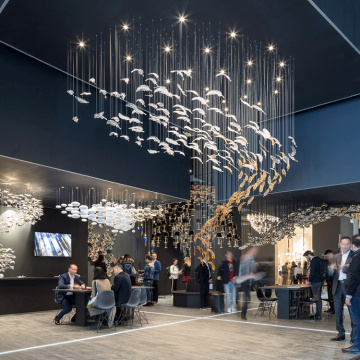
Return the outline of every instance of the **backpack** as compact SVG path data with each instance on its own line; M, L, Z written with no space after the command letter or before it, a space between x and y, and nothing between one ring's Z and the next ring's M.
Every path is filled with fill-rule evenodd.
M320 276L322 279L323 280L328 280L329 278L328 269L328 265L329 265L327 260L324 260L320 258Z
M169 278L171 274L170 271L170 266L166 267L166 271L165 269L167 277Z

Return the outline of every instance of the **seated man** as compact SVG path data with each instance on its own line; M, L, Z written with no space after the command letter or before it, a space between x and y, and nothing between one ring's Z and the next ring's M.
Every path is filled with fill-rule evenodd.
M85 286L78 275L76 275L78 267L74 264L71 264L68 269L68 273L63 274L59 277L58 288L63 289L76 289L85 288ZM76 303L75 296L71 291L65 292L57 292L56 297L56 302L62 305L63 309L55 318L54 321L56 325L60 325L60 321L63 316L68 313L72 310L72 305ZM73 323L75 320L75 316L71 320Z
M114 291L115 299L115 304L117 308L116 317L117 319L121 311L121 305L127 303L130 297L132 291L131 287L131 283L130 276L124 272L122 264L118 263L113 267L115 277L114 278L114 285L110 288Z

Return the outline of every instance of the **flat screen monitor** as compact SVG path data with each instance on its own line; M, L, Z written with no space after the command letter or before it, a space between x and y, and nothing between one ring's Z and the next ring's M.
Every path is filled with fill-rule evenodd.
M50 233L42 232L35 232L35 236L34 255L42 257L71 257L71 234Z

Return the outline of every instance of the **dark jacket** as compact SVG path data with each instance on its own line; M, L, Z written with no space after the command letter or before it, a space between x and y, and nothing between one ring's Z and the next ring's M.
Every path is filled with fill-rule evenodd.
M331 273L329 274L335 278L333 278L333 282L332 291L334 295L335 295L338 283L339 273L340 272L336 269ZM334 263L339 266L341 266L342 253L339 253L334 256L333 263ZM349 265L351 263L354 253L351 249L350 252L347 258L345 265Z
M181 270L183 272L183 276L190 276L191 274L191 266L189 266L185 263L184 263Z
M132 291L130 278L129 275L124 272L120 272L117 276L114 277L114 284L111 288L114 292L115 298L115 302L117 307L121 306L123 304L127 303L130 297Z
M218 272L217 276L221 276L223 284L227 284L229 282L230 278L230 272L229 265L227 260L224 260L220 265L218 268ZM234 277L238 275L239 270L239 266L236 260L233 260L233 275Z
M126 259L122 262L123 270L123 271L129 275L130 276L136 276L135 274L136 270L135 263L134 265L134 260L130 259Z
M322 284L324 280L322 276L321 269L321 260L318 256L314 256L311 261L310 269L309 282L312 284L319 283L321 282Z
M360 297L360 249L353 254L348 273L348 278L347 289L346 294L355 297Z
M195 277L197 281L201 284L208 284L210 279L211 279L211 265L210 267L209 263L207 267L205 263L200 263L196 269L195 268L195 272L198 274Z
M159 275L161 271L161 263L157 260L155 260L154 263L154 273L153 280L158 281L159 279Z
M144 275L143 279L146 280L153 280L154 276L154 268L152 265L151 267L149 263L146 263L144 270Z
M70 289L70 278L69 273L65 273L61 275L60 275L58 283L58 288L63 289ZM61 303L64 298L65 294L66 296L67 291L63 291L65 292L57 292L56 297L56 301L57 303ZM75 274L74 280L74 284L82 285L84 283L77 274L76 276Z

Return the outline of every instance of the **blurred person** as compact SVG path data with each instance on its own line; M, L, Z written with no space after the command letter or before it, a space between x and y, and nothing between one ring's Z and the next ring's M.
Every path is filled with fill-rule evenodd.
M303 269L301 265L301 261L300 263L299 261L297 266L294 270L295 284L302 284Z
M343 312L346 296L346 290L347 274L351 261L353 254L351 250L351 239L347 236L345 236L340 239L340 246L341 252L335 255L333 259L333 262L330 266L329 271L330 275L333 275L333 284L332 289L334 301L335 308L336 322L336 327L338 334L336 337L331 339L331 341L345 341L345 330L343 324ZM348 309L350 316L351 321L351 313L348 307ZM352 338L352 330L351 332L351 340Z
M239 270L238 264L234 258L233 254L229 249L225 255L225 259L220 265L218 269L217 279L222 281L226 295L227 312L235 312L236 292L236 285L234 281L234 277L238 274Z
M92 291L91 295L90 300L97 296L98 299L99 294L103 291L112 290L112 288L109 280L106 276L106 273L102 267L96 267L94 271L94 277L92 283ZM91 318L92 317L100 314L106 311L101 311L93 308L97 304L97 299L87 307ZM109 329L113 324L116 311L115 305L109 314L109 319L108 323Z
M290 270L290 284L294 284L296 283L295 278L295 270L297 267L296 263L294 262L296 261L292 261L292 262L291 266L289 270Z
M316 302L316 309L315 320L322 320L322 307L321 292L323 284L323 279L321 271L321 259L317 256L315 256L313 252L307 249L303 255L307 260L310 264L310 272L309 276L308 283L311 287L314 299L319 295L318 299Z
M191 261L189 257L186 257L185 256L183 265L179 273L183 275L182 282L186 284L185 285L187 288L187 284L189 277L190 279L191 273Z
M131 282L132 286L135 286L136 284L136 279L138 275L138 272L135 266L135 263L130 254L125 254L123 259L121 263L123 267L123 271L127 274L129 275Z
M239 265L238 278L245 277L249 275L252 275L257 272L257 267L255 262L255 258L258 252L258 247L253 247L248 250L245 254L241 256ZM252 280L250 279L242 282L241 285L241 289L243 293L242 300L241 318L244 320L247 320L246 316L247 314L248 303L250 302L250 293L252 284ZM240 279L235 279L236 283Z
M145 265L144 272L142 275L144 279L143 284L144 286L151 287L153 286L154 270L154 264L152 263L152 259L150 255L148 253L145 257ZM153 296L152 298L153 293L152 289L148 288L146 289L147 295L147 303L143 306L152 306L153 304Z
M116 314L117 319L121 311L121 305L127 303L130 297L132 291L131 287L131 283L129 275L123 271L123 267L121 263L116 263L113 268L115 277L114 278L114 283L111 288L113 291L115 296Z
M170 267L170 275L169 279L171 279L172 284L171 288L171 292L177 290L177 282L179 274L179 269L177 265L178 264L178 260L177 259L173 259L172 264Z
M71 290L72 289L84 289L85 285L84 283L77 274L78 267L74 264L71 264L68 269L68 272L60 275L58 283L58 288ZM54 323L57 325L60 325L60 321L63 316L68 313L72 311L72 305L76 304L76 298L74 293L70 291L57 292L56 297L56 302L62 305L63 309L54 319ZM72 317L71 322L75 322L76 314Z
M351 262L348 271L348 278L346 294L346 298L345 302L349 309L351 313L353 328L353 338L352 336L353 345L348 348L341 349L343 353L360 354L360 254L360 235L356 235L352 237L352 246L353 254Z
M157 259L157 254L154 252L152 255L152 259L154 267L153 286L153 304L157 304L158 303L159 287L158 288L159 280L159 275L161 271L161 264Z
M330 271L329 274L327 281L326 279L327 285L328 298L329 306L329 310L324 311L329 313L331 314L335 314L334 300L333 296L333 292L332 287L333 289L333 284L334 276L330 275ZM329 249L324 252L324 255L328 262L330 268L333 263L334 259L334 255L331 249ZM330 270L331 272L331 267Z
M212 270L208 263L207 262L206 256L204 254L202 261L198 266L195 271L195 277L197 282L200 283L200 305L202 306L199 308L203 310L208 309L209 285L213 283L212 282L212 273L211 275Z
M288 266L288 262L286 262L282 267L282 276L283 280L282 285L287 285L288 281L288 273L289 271Z

